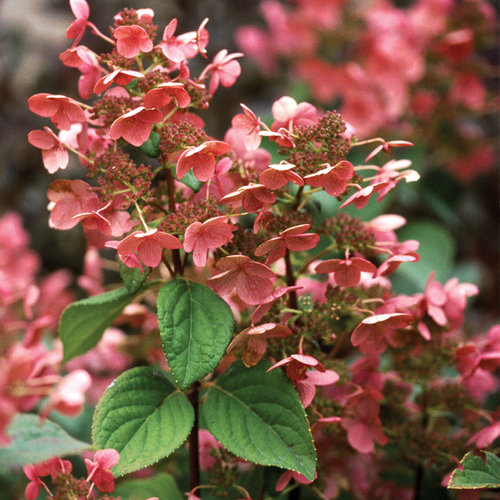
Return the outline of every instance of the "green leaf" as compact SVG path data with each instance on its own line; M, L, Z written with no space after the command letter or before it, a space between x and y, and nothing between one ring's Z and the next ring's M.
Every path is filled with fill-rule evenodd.
M425 287L426 282L431 271L436 271L436 280L443 282L448 278L452 268L455 252L455 241L449 231L441 224L425 220L420 220L408 224L398 231L398 241L413 239L420 241L420 245L417 251L420 257L420 262L403 263L393 275L391 279L394 279L394 288L396 292L410 294L422 291Z
M61 427L50 420L46 420L41 424L37 415L29 414L18 414L8 428L7 435L13 440L9 446L0 448L0 472L6 472L17 467L46 460L53 457L80 453L90 448L90 444L75 439L64 431Z
M133 300L135 296L131 294L124 287L106 293L84 299L71 304L63 311L59 326L59 336L63 344L63 364L76 356L84 354L99 342L104 332L112 323L115 318L121 313L125 306Z
M266 373L269 363L262 362L251 368L244 367L243 363L238 361L209 388L202 412L209 430L219 442L231 452L246 460L263 465L272 465L296 471L313 481L315 473L316 454L311 433L304 409L296 392L289 380L279 369Z
M487 463L485 464L482 458L469 451L461 461L463 470L455 469L449 481L448 488L455 489L469 489L492 488L500 488L500 458L490 452L485 452Z
M143 265L144 273L142 272L140 268L130 268L127 266L120 260L119 263L120 274L123 282L129 293L134 294L138 292L146 281L152 272L152 268Z
M174 478L170 475L166 473L160 472L151 477L144 479L133 479L127 480L117 485L113 492L113 496L123 498L129 500L143 500L144 498L157 497L161 500L183 500L183 496L178 488Z
M183 444L190 432L194 421L194 411L186 396L171 384L160 371L151 367L137 367L123 373L108 387L98 404L94 416L92 435L94 446L98 449L112 448L120 452L120 460L112 470L116 477L148 466L169 455Z
M181 179L177 179L175 169L172 170L172 171L174 178L182 183L186 186L191 189L195 192L199 192L203 184L203 182L199 181L195 176L191 168Z
M215 369L225 353L226 348L233 335L234 319L230 308L227 303L208 287L194 282L182 279L168 282L159 292L157 305L160 330L164 352L171 370L180 388L184 389L188 387L194 382L201 379Z
M159 157L161 153L159 147L161 139L160 134L154 131L152 131L147 141L143 144L142 144L140 148L143 153L150 157L155 158Z

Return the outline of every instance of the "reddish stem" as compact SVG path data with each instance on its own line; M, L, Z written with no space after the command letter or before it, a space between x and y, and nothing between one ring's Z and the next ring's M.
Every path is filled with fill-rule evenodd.
M193 426L189 438L189 455L190 477L190 490L192 491L200 485L200 474L199 451L199 405L198 407L199 389L200 383L197 381L191 385L191 391L188 397L193 407L195 417Z

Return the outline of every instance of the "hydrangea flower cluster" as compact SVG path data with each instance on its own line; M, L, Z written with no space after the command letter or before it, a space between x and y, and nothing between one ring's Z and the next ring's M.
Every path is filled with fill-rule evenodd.
M269 374L282 368L306 411L318 457L316 472L308 477L290 469L277 478L276 491L312 483L321 498L336 498L343 489L360 498L410 498L428 469L444 477L473 443L484 448L499 434L495 415L482 408L486 396L498 386L493 372L500 366L498 326L473 342L465 342L461 329L467 298L479 292L475 286L452 279L443 285L430 276L424 293L409 296L393 293L389 278L401 264L418 261L418 241L398 241L395 230L406 222L401 216L386 214L369 221L343 211L346 206L361 211L370 200L381 201L400 181L413 182L419 177L408 160L387 159L381 167L371 162L395 148L412 146L408 141L371 140L376 146L363 165L355 165L346 156L357 144L354 130L339 114L284 96L272 104L272 123L268 124L243 104L222 141L207 135L201 115L218 88L234 85L240 73L239 53L218 52L209 63L207 19L194 31L176 35L177 20L172 20L158 37L152 9L125 9L116 15L108 38L90 20L86 0L69 0L76 19L66 33L75 43L60 56L63 63L80 71L79 99L46 93L33 95L27 103L33 112L50 119L54 127L30 132L27 139L42 152L43 165L51 174L67 166L70 152L76 155L89 180L55 180L48 189L51 228L65 230L82 225L89 247L89 271L81 282L90 295L102 293L102 283L90 261L100 248L114 249L124 275L133 271L142 282L153 276L164 282L186 278L209 287L229 305L236 322L236 333L215 371L195 384L212 384L239 360L249 369L267 359ZM249 466L229 453L204 429L193 428L189 454L197 453L210 487L235 489L251 498L238 482ZM136 342L127 359L114 358L118 372L130 364L158 364L167 369L165 359L137 346L158 342L153 291L140 303L132 303L124 313ZM107 450L86 463L90 479L105 493L114 490L109 468L118 461L118 452ZM109 53L97 54L79 43L88 30L110 43ZM35 466L27 470L31 499L42 474ZM189 62L198 55L208 61L199 75L192 75ZM92 351L70 362L75 366L93 366ZM389 471L415 475L416 481L397 482ZM194 473L191 479L190 499L203 491ZM104 342L125 342L108 330ZM263 498L264 487L259 485L255 498ZM482 430L484 417L490 418L490 426ZM336 206L329 216L327 203Z

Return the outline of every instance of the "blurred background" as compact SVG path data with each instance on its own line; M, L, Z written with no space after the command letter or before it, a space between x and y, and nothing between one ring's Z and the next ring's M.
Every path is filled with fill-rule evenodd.
M244 52L242 74L233 87L218 90L204 119L212 136L222 139L242 101L269 123L271 103L286 94L326 109L344 110L362 138L381 136L388 140L403 139L414 141L415 147L395 151L396 157L410 158L422 177L419 183L397 187L393 196L368 210L368 218L384 212L404 215L410 223L400 231L400 239L419 239L421 263L403 266L394 281L398 290L409 294L422 290L430 270L436 270L437 279L443 282L453 276L478 285L482 291L469 308L469 328L483 330L498 319L500 298L499 193L498 165L499 133L499 73L498 4L486 1L411 1L371 2L334 0L292 1L198 0L185 1L143 0L88 0L91 20L106 34L115 14L124 7L153 8L160 33L174 16L179 22L176 34L196 29L205 17L209 17L208 61L221 49ZM32 239L32 246L41 256L45 272L67 267L77 275L82 268L85 243L80 228L62 232L49 229L46 190L55 178L81 178L85 173L74 158L67 169L51 177L43 167L40 152L26 141L27 132L48 125L46 120L29 112L26 101L33 94L43 92L77 97L78 70L63 66L58 55L72 45L64 33L74 19L67 0L2 0L0 10L0 215L13 209L21 214ZM406 38L411 28L430 28L425 17L431 14L442 23L417 41ZM101 40L87 33L81 42L96 52L106 49ZM355 151L351 160L362 163L370 148ZM388 110L377 99L383 92L386 102L398 102L397 109ZM382 163L390 158L379 155L376 160ZM200 60L199 73L205 62Z

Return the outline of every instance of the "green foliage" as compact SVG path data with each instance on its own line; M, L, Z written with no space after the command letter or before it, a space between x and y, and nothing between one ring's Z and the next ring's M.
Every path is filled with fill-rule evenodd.
M262 362L251 368L247 368L239 360L209 388L202 412L208 428L217 440L230 451L241 458L263 465L273 465L283 468L296 471L313 481L315 473L316 454L307 418L297 393L285 375L277 369L267 373L270 363Z
M151 274L152 268L143 265L144 273L142 272L140 268L130 268L121 261L119 261L119 265L120 273L122 280L129 293L134 294L138 292Z
M171 370L180 388L184 389L214 370L223 356L234 331L234 321L232 313L227 303L208 287L188 280L180 279L169 282L163 286L159 293L157 302L159 323L164 352Z
M398 231L398 240L403 241L411 239L419 240L420 245L417 251L421 261L402 264L393 276L394 289L399 293L415 293L424 289L428 277L431 271L435 271L437 281L444 282L448 278L452 268L455 251L455 242L449 231L440 224L432 221L420 220L422 221L411 222Z
M191 168L181 179L177 179L175 169L173 169L172 172L174 178L182 183L186 186L191 189L195 192L199 192L203 184L203 182L199 181L195 176Z
M500 458L490 452L485 452L486 460L486 464L480 456L476 456L473 452L468 452L461 461L462 469L455 469L449 481L448 488L455 489L470 489L493 488L500 488Z
M50 420L45 420L42 425L38 416L33 414L18 414L10 425L7 434L13 440L9 446L0 448L0 472L5 473L14 468L43 461L53 457L80 453L90 448L90 444L75 439L64 431L61 427Z
M114 475L118 476L147 467L169 455L185 442L194 422L194 411L186 396L171 384L160 371L151 367L136 367L121 374L105 392L98 404L94 416L92 434L94 447L98 449L114 448L120 453L120 460L113 470Z
M120 288L100 295L89 297L71 304L63 311L59 327L59 336L63 344L63 363L75 357L84 354L98 343L104 332L112 323L115 318L121 313L125 306L133 300L135 296L129 293L126 288Z
M149 138L140 148L143 153L150 157L155 158L159 157L161 152L159 146L161 141L161 137L159 133L152 131Z
M171 475L161 472L151 477L143 479L130 479L118 484L113 492L113 496L129 500L143 500L144 498L157 497L161 500L181 500L184 498L176 484L175 480Z

